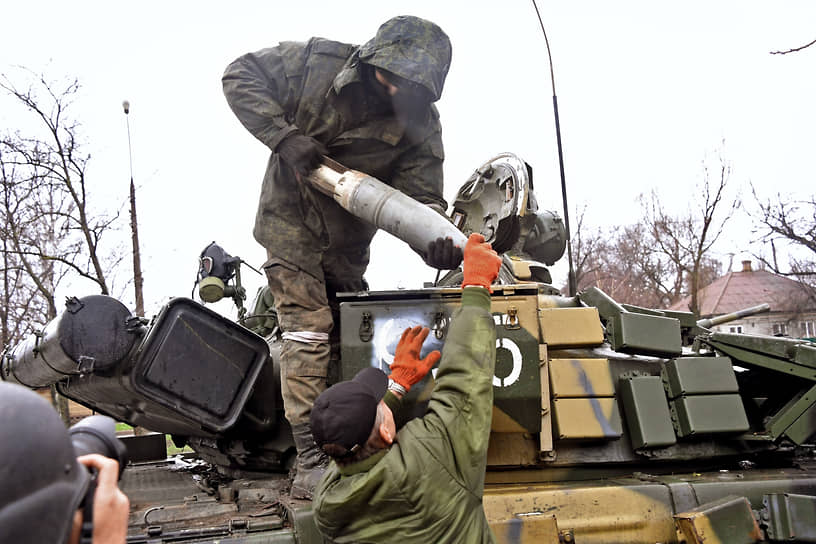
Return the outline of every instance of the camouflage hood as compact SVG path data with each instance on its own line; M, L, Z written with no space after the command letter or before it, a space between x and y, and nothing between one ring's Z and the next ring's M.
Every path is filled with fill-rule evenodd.
M398 16L387 21L381 25L375 37L361 47L359 53L359 59L363 62L388 71L427 88L436 102L441 96L445 79L449 69L451 60L451 44L447 35L435 23L413 16Z

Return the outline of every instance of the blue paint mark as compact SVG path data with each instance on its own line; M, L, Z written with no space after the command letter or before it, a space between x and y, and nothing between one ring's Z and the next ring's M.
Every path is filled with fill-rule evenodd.
M523 527L523 523L521 519L516 517L509 520L507 532L506 537L506 542L511 543L521 543L521 536Z
M590 404L605 436L616 436L619 434L612 427L604 414L598 398L594 396L594 390L590 381L584 369L578 360L573 359L571 362L578 376L581 386L589 397Z
M598 398L590 398L590 403L592 407L596 417L600 425L605 436L616 436L619 434L614 430L609 422L606 418L604 414Z
M578 375L579 380L582 388L587 396L594 396L594 393L592 385L584 369L578 360L572 359L571 363L575 370Z

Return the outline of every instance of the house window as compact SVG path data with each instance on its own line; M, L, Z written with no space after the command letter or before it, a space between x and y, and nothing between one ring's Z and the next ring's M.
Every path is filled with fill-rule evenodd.
M743 328L742 325L737 325L739 326L733 326L729 327L729 332L732 333L741 333L743 332Z
M813 321L805 321L801 322L802 328L802 337L807 337L809 338L816 337L816 328Z
M776 335L787 335L788 333L787 328L787 324L785 323L776 323L774 324L773 325L773 334Z

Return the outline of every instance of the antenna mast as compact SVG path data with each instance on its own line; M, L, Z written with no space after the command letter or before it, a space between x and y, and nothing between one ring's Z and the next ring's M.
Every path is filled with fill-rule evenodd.
M128 138L128 145L130 169L130 219L132 239L133 268L134 272L135 304L135 314L140 317L144 317L143 280L140 263L140 253L138 235L138 225L136 212L135 189L133 178L132 162L131 137L129 122L130 103L126 99L122 104L126 118Z
M555 87L553 65L549 43L540 13L535 0L532 0L545 40L548 55L552 86L553 97L553 104L560 171L563 207L565 226L567 238L567 244L568 264L569 268L568 275L569 296L575 296L577 291L575 271L573 265L569 217L562 146L557 97Z

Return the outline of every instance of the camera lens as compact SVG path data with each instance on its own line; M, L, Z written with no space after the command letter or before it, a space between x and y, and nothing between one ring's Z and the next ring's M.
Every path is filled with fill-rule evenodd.
M85 418L76 424L69 428L69 435L77 457L88 454L99 454L118 461L119 465L119 476L120 480L128 458L127 450L123 442L116 437L115 422L112 418L100 415L94 415Z

